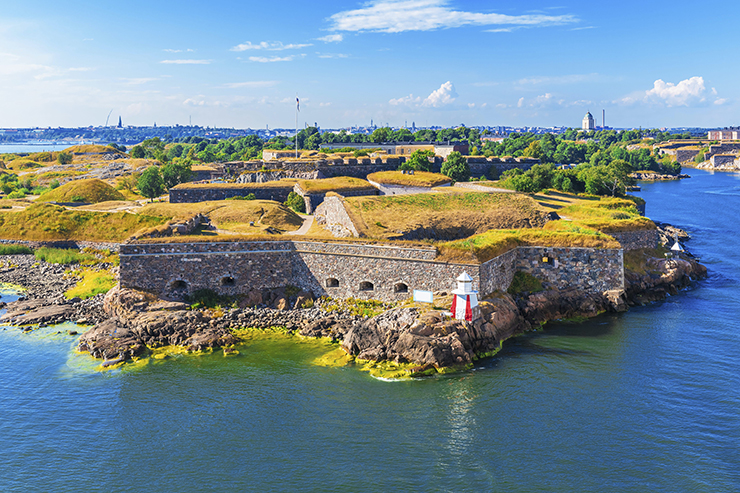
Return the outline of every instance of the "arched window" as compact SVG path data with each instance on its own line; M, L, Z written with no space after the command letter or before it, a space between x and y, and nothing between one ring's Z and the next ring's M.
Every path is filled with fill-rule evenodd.
M361 282L359 287L360 291L372 291L374 290L374 286L371 282L365 281Z
M227 276L222 278L220 282L222 286L227 286L225 287L233 286L235 285L235 281L233 277Z
M174 291L185 291L189 288L186 282L182 280L176 280L171 283L171 289Z
M331 287L329 288L335 287L339 287L339 282L337 279L333 278L330 278L326 279L326 287Z
M394 285L394 293L408 293L408 286L404 283L398 283Z

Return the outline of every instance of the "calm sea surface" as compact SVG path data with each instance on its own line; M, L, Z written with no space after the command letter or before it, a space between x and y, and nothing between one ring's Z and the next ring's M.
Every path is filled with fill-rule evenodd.
M0 154L9 153L32 153L46 151L60 151L77 144L81 144L83 142L69 142L65 143L43 142L38 142L36 143L1 144L0 145Z
M693 178L678 182L649 184L642 187L649 217L682 226L694 235L688 246L709 267L710 278L663 302L575 325L551 324L546 330L508 341L499 356L479 362L474 370L452 376L400 382L379 381L356 369L323 367L312 363L323 351L318 343L258 342L242 347L240 355L229 359L219 355L177 357L122 371L98 373L89 357L73 353L77 337L65 335L70 326L24 334L14 328L0 329L0 491L390 491L725 492L740 491L740 326L738 322L740 265L737 218L740 207L740 175L689 171Z

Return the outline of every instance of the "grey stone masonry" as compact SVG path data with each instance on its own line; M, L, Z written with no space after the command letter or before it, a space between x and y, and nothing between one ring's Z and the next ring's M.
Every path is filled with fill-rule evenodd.
M286 183L285 186L262 186L258 183L248 183L228 186L203 184L202 186L196 186L190 185L173 187L169 191L169 199L170 203L191 203L224 200L239 196L244 197L251 193L255 194L255 199L266 200L272 200L280 202L284 202L294 187L294 183Z
M356 243L329 243L302 241L244 241L246 242L129 244L121 245L120 283L122 287L151 291L166 298L181 298L199 289L210 289L223 294L243 294L250 291L291 285L323 295L341 298L353 297L389 301L407 299L414 290L447 291L455 287L455 279L465 271L474 279L473 287L483 295L507 289L516 270L526 271L555 287L575 287L591 292L622 289L624 284L622 250L605 250L582 248L519 247L480 265L435 262L436 248L379 245Z
M354 224L346 209L343 199L338 196L328 196L316 209L314 213L315 220L321 227L332 233L333 237L359 237L359 233Z
M653 249L658 247L659 241L659 233L657 229L651 229L653 230L633 231L614 233L608 233L617 240L625 251L647 248Z
M575 288L590 292L600 292L624 289L623 250L607 249L573 248L519 247L516 269L527 272L556 288Z

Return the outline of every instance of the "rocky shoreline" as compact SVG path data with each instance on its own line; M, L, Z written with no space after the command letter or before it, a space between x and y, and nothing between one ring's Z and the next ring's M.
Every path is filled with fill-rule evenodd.
M174 345L196 352L221 347L227 354L238 341L231 328L281 329L308 337L328 337L357 360L390 361L409 365L409 374L424 374L446 369L469 367L475 359L494 354L505 340L554 320L591 318L605 312L625 311L630 306L656 301L678 292L706 274L706 269L688 254L678 254L671 258L642 257L639 269L625 271L625 290L585 295L577 290L546 289L535 293L498 293L480 302L480 316L472 323L447 318L442 311L409 304L387 310L374 317L359 316L338 308L331 300L316 300L308 293L292 293L291 297L282 290L253 293L242 303L257 306L238 306L220 309L191 309L184 303L159 300L149 294L116 287L104 297L100 295L88 300L66 300L62 295L75 281L64 277L62 268L48 264L32 267L33 256L0 257L0 263L15 262L15 268L0 267L0 281L27 287L26 298L6 305L7 312L0 321L18 325L49 324L67 320L94 325L79 339L79 349L103 360L104 367L147 355L150 348ZM688 234L668 225L661 225L662 238L671 246L675 236L688 240ZM447 293L435 293L435 305L449 306L451 299Z

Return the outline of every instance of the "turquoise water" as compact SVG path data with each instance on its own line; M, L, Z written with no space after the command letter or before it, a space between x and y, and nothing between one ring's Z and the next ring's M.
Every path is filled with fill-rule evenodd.
M740 353L738 311L740 269L735 217L740 204L740 176L691 171L692 179L643 186L649 217L687 228L695 235L688 245L710 269L710 278L666 301L574 325L550 325L543 331L507 341L502 352L466 373L417 381L383 382L353 368L327 368L311 364L322 351L315 345L281 341L248 345L234 359L214 355L173 358L126 371L96 372L90 358L72 353L76 338L51 330L22 335L17 329L0 330L0 491L414 491L727 492L740 490Z

